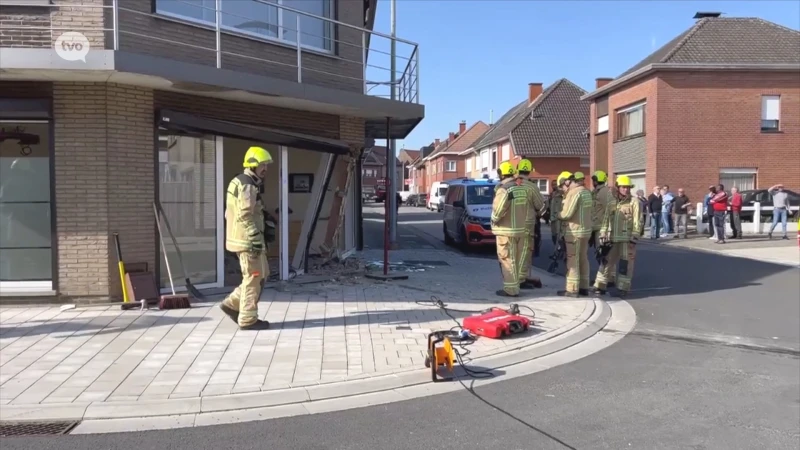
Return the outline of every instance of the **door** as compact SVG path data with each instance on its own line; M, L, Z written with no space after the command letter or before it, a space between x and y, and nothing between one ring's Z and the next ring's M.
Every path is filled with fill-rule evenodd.
M222 209L223 192L221 168L222 139L211 135L182 135L161 129L159 137L159 165L158 196L164 212L164 217L169 224L179 248L188 277L200 288L222 287L224 282L224 221ZM170 276L177 290L183 287L181 267L178 253L167 233L165 224L162 220L162 229L168 264L165 264L164 251L159 251L159 282L162 289L170 289Z
M457 207L456 204L461 199L463 191L463 186L458 185L452 186L447 190L444 206L443 220L446 226L449 235L455 238L457 234L457 220L461 212L459 209L463 210L463 206L462 208Z
M0 294L29 293L46 293L53 290L53 239L52 234L54 222L51 200L51 191L50 123L46 121L0 121Z

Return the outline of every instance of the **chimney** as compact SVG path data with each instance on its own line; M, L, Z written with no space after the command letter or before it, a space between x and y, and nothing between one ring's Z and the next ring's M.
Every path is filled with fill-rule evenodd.
M719 12L708 12L698 11L693 18L694 19L716 18L718 18L723 14Z
M437 147L438 147L440 143L440 139L438 138L436 138L434 142L434 146Z
M454 132L450 132L449 134L448 143L451 143L455 138L455 134Z
M596 89L598 89L606 85L612 81L614 80L611 78L596 78Z
M533 103L539 95L541 95L543 91L543 84L541 83L529 83L529 103Z
M461 135L464 133L465 133L467 127L466 126L466 121L461 121L459 124L459 135Z

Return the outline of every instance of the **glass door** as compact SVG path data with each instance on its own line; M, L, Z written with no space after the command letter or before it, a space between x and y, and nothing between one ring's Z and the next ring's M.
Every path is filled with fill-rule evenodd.
M221 140L212 135L189 135L159 130L159 197L164 213L179 247L188 276L194 285L201 287L221 287L223 280L221 267L223 241L222 216L220 200L222 188L220 181L221 165L218 160L221 153ZM162 220L163 241L166 247L168 260L176 290L185 288L177 251ZM160 271L160 287L165 290L170 287L167 266L164 262L163 253L159 247Z
M52 291L53 285L52 225L50 161L50 124L46 121L0 121L0 293Z

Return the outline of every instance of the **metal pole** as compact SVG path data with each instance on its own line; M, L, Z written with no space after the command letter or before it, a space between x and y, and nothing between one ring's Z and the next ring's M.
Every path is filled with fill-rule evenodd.
M396 141L390 138L390 120L387 124L387 177L388 181L387 192L387 208L389 208L387 218L390 218L389 241L391 246L395 249L396 241L397 213L396 204L396 193L397 193L395 153ZM391 0L390 7L391 36L390 65L391 75L390 82L390 97L392 101L396 100L396 0Z
M113 20L113 40L114 38L113 47L114 50L119 50L119 21L118 0L113 0L112 8Z
M300 16L301 15L297 14L296 19L296 29L297 51L297 82L302 84L302 58L301 35Z
M362 30L362 66L363 88L363 92L365 96L367 93L367 55L366 32Z
M216 21L215 19L216 47L216 67L220 69L222 65L221 42L221 25L222 17L221 4L222 0L216 0L215 5L215 13Z
M415 103L419 104L420 100L419 95L419 83L420 83L419 79L420 65L419 67L420 62L419 57L419 46L416 46L416 56L415 75L414 80L416 84L415 89Z
M388 172L387 174L386 197L384 201L385 212L384 221L384 250L383 273L384 275L388 275L390 238L390 210L391 212L389 201L390 186L388 184ZM391 125L391 117L386 117L386 127L387 137L389 133ZM389 166L388 159L388 147L387 150L387 170Z
M289 280L289 221L288 170L288 147L284 146L280 146L280 171L279 176L280 180L279 205L279 219L280 223L279 227L280 245L279 249L280 257L280 279L283 281Z

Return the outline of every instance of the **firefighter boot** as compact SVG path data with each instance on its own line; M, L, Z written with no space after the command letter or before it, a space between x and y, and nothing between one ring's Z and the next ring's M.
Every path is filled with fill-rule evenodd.
M560 290L556 292L558 296L570 298L578 298L579 294L575 292L571 292L564 290Z

